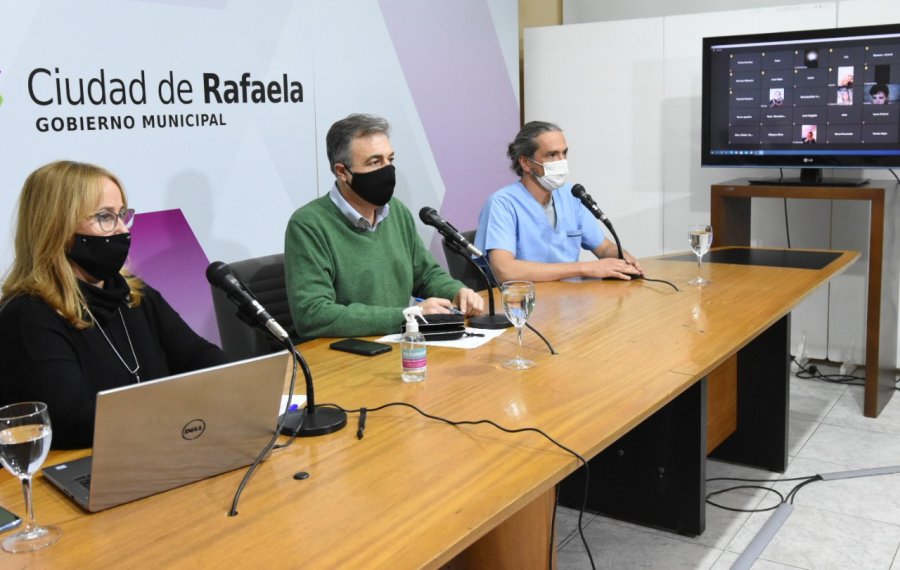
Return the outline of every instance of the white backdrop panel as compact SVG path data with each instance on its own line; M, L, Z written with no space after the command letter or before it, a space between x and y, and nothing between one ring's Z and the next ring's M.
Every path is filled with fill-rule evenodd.
M316 59L316 105L319 124L318 189L320 195L329 191L334 182L325 151L325 134L332 123L352 113L362 112L386 117L392 124L391 140L396 156L397 178L396 195L415 213L422 207L439 205L446 192L396 53L377 2L359 2L355 0L340 0L316 6L315 44L320 47ZM428 242L433 232L431 228L418 223L419 234ZM347 19L347 12L355 12L355 18ZM353 38L353 41L342 41L337 38ZM360 46L365 46L365 51L361 53Z
M525 34L525 119L555 122L564 130L569 147L570 180L584 185L613 222L624 247L637 256L652 255L662 251L662 99L663 69L662 18L609 23L599 23L526 29Z
M292 208L291 196L302 203L315 196L315 111L312 100L313 58L308 2L270 1L263 12L254 2L229 3L223 7L91 0L82 2L2 3L5 24L25 28L27 33L4 37L0 90L5 100L0 110L0 209L9 220L21 185L29 171L44 163L63 158L98 163L118 174L129 192L130 203L141 212L181 208L209 257L230 260L281 250L284 224ZM40 74L35 86L41 99L53 96L52 79L89 80L104 71L108 84L113 77L131 81L144 75L146 103L84 105L56 104L40 106L28 95L28 76L37 68L47 68L52 76ZM283 74L307 88L303 103L205 103L202 74L215 73L223 83L250 72L252 80L280 80ZM34 127L37 117L133 116L137 124L131 130L40 132ZM221 115L224 126L143 128L141 118L146 115L192 115L199 114ZM191 83L190 103L162 104L156 86L171 73L175 80ZM0 267L7 267L12 258L9 241L3 239ZM7 45L11 37L18 37L16 46Z
M262 3L246 0L105 0L20 2L0 0L0 218L7 222L0 237L0 273L5 273L12 259L11 229L17 196L27 174L39 165L62 158L98 163L121 177L132 205L140 212L180 209L207 257L228 262L283 251L284 228L292 211L327 191L332 183L324 146L325 133L333 121L356 111L382 114L391 122L398 161L398 196L414 211L425 205L440 208L447 192L448 172L463 171L468 178L453 188L456 218L476 218L483 199L506 174L501 147L493 139L509 136L518 125L518 108L513 86L518 84L517 4L502 0L472 0L456 5L434 4L430 20L400 0L274 0ZM29 95L29 76L40 67L37 99L54 98L54 79L86 82L103 74L106 79L139 80L147 97L124 103L74 104L65 101L42 105ZM280 81L284 75L303 86L303 102L226 102L204 101L204 74L215 74L223 81ZM131 117L136 126L126 129L38 131L35 121L42 116L66 123L67 119ZM216 116L222 126L144 128L142 116ZM469 131L480 133L467 145L456 145L466 160L436 160L433 142L456 141ZM182 102L164 103L156 87L171 76L191 89ZM469 30L465 45L436 41L426 30ZM410 50L420 57L412 63L441 65L454 70L452 74L428 73L410 63ZM178 311L176 273L163 291ZM210 323L211 305L202 316L185 318L197 329ZM450 92L452 104L439 107L439 120L434 120L437 96ZM474 120L470 109L484 109L495 122ZM406 69L400 63L397 46L405 46ZM421 119L423 107L432 110L430 125ZM416 98L409 89L414 80L420 89ZM429 242L433 230L419 227ZM478 189L469 181L484 181ZM133 254L133 267L142 271Z

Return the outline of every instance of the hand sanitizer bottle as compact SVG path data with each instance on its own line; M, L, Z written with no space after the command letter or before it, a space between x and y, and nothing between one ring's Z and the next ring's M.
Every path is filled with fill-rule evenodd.
M419 326L416 317L422 317L422 309L418 306L412 306L402 311L407 323L401 338L401 378L405 383L420 382L425 380L427 371L427 359L425 337L419 330Z

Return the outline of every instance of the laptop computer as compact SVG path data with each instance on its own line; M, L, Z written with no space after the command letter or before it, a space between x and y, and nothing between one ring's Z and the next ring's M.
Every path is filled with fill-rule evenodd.
M275 431L286 376L290 374L290 353L283 352L100 392L97 396L92 456L44 468L43 476L87 511L95 512L210 477L251 464Z

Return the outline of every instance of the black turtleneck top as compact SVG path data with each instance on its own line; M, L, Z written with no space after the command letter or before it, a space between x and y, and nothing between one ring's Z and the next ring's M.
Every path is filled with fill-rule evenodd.
M155 289L145 285L143 299L138 307L129 307L127 303L128 289L124 278L118 275L106 280L104 289L80 283L90 310L109 340L105 339L97 325L79 330L58 314L41 299L29 296L15 296L0 306L0 405L24 401L41 401L47 403L53 431L51 447L59 449L91 447L92 443L96 397L97 392L136 383L137 377L128 371L135 368L135 355L140 366L137 375L144 381L225 363L229 360L221 349L197 335ZM124 365L115 351L124 359ZM134 355L128 340L129 335Z

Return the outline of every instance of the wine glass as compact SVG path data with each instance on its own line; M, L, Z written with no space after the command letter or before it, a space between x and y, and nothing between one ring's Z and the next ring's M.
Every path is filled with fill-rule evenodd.
M709 279L704 279L700 274L702 267L702 258L709 250L711 246L713 237L712 229L710 225L691 225L689 228L689 241L691 249L697 257L698 263L698 276L688 282L689 285L704 286L710 283Z
M2 550L12 553L28 552L43 548L52 544L60 538L62 531L56 526L38 526L35 521L32 500L32 476L40 467L48 454L52 437L51 426L46 404L39 402L26 402L8 405L0 408L0 463L10 472L21 480L25 499L26 517L24 529L2 541Z
M502 284L501 289L502 302L506 316L516 329L517 333L517 349L516 358L503 363L503 367L518 370L528 369L536 365L533 361L523 358L521 354L523 346L522 330L534 308L535 300L535 290L534 283L527 281L507 281Z

